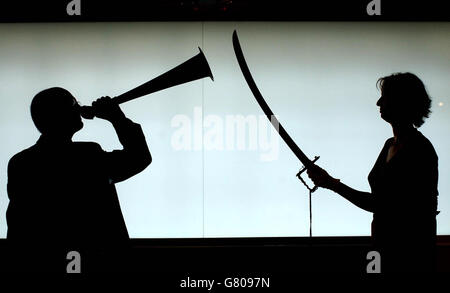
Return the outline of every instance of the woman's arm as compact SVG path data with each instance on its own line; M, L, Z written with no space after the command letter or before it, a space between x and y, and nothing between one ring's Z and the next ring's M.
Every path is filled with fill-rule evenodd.
M316 165L315 165L307 170L308 175L315 185L320 187L329 189L337 193L358 207L365 210L369 212L374 212L374 201L373 197L371 193L359 191L352 188L340 182L340 180L332 177L323 169Z

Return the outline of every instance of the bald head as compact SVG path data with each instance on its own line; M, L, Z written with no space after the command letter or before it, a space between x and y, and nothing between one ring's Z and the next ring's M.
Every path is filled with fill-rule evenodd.
M80 115L80 108L76 100L70 92L60 87L53 87L40 92L33 98L30 109L32 118L35 125L42 134L63 135L72 135L83 127Z

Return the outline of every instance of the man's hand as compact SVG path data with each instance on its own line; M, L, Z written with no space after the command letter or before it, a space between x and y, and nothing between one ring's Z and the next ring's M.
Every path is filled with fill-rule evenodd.
M314 165L307 169L307 171L308 177L312 180L315 185L323 188L332 189L340 182L339 179L336 179L330 176L325 170L320 167L316 165Z
M125 116L118 104L114 103L110 97L109 96L105 96L98 99L92 103L92 106L94 110L95 116L99 118L104 119L113 123L122 119L126 117Z

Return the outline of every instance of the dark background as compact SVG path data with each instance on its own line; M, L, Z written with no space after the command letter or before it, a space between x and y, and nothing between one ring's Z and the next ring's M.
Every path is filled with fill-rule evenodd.
M449 13L445 5L447 1L441 0L414 1L410 0L399 0L393 1L381 0L381 16L369 16L366 12L366 8L370 0L365 0L277 1L260 1L238 0L227 1L219 0L196 0L192 1L166 0L140 1L136 0L118 1L97 0L95 1L81 0L81 16L67 16L66 7L70 0L49 0L45 1L4 1L1 6L0 13L0 21L5 22L90 21L217 21L320 21L449 21Z

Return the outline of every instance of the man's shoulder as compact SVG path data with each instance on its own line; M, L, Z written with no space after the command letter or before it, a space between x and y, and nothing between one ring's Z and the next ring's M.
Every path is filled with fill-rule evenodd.
M85 150L100 151L102 150L101 146L98 143L94 142L80 141L78 141L73 143L76 148L85 149Z
M22 161L27 163L31 160L36 159L42 156L42 152L50 151L48 150L44 150L38 145L36 144L19 152L10 158L9 165L14 165L21 164ZM95 153L103 151L101 147L98 143L92 142L86 142L83 141L79 142L73 142L73 146L77 149L77 151L88 153Z
M77 155L82 157L85 156L89 158L101 157L103 155L104 151L100 145L98 143L94 142L80 141L78 141L73 143L73 153Z
M23 161L28 159L34 157L36 153L36 145L34 145L21 151L12 156L10 160L9 161L9 165L13 165L18 164Z

